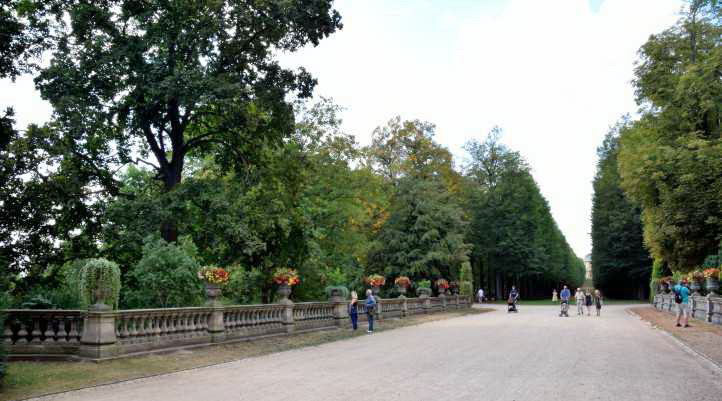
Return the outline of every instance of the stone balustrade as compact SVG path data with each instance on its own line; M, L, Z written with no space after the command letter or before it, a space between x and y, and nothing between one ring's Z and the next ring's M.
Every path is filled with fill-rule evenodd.
M67 355L76 353L79 347L84 323L85 311L81 310L25 310L14 309L2 311L7 315L3 330L3 341L6 349L26 355L42 355L48 358L63 358Z
M3 333L3 342L11 359L82 359L99 360L114 357L251 339L272 335L282 335L314 330L332 329L348 325L347 300L334 299L328 302L311 302L295 303L287 301L278 304L260 305L211 305L203 307L104 311L90 310L3 310L7 317ZM448 308L471 306L470 297L447 296L437 297L378 299L377 319L402 318L410 315L442 311ZM358 309L360 315L365 313L365 300L359 300ZM717 319L720 319L720 307L716 306Z
M722 297L714 296L690 296L689 300L691 317L700 320L717 324L722 324ZM674 300L674 293L661 293L656 295L653 300L653 306L657 309L677 314L677 305Z

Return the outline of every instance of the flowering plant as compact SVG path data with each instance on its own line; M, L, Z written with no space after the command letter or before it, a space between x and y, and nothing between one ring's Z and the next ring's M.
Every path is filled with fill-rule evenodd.
M718 278L720 274L720 269L716 268L707 268L709 269L705 269L703 272L705 278Z
M660 283L666 284L670 284L670 285L674 283L674 278L671 276L664 276L666 277L661 277L659 280Z
M230 278L230 275L225 269L214 266L203 266L198 272L198 278L206 282L219 285L227 284Z
M449 287L449 282L445 279L441 278L435 281L438 288L448 289Z
M296 270L286 267L282 268L277 268L273 273L272 281L279 285L286 284L292 286L300 283L300 278Z
M704 273L702 271L696 270L689 273L688 277L690 281L699 282L701 282L705 277Z
M365 281L369 285L373 287L379 287L384 285L385 283L385 277L377 274L373 274L373 275L367 277Z
M396 278L394 282L396 286L408 288L411 284L411 280L406 276L400 276Z

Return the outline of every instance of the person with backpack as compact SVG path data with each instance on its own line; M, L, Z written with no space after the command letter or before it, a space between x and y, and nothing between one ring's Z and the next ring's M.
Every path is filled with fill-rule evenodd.
M689 298L690 292L686 285L687 285L686 280L681 280L674 288L675 298L675 302L677 306L677 317L676 326L681 327L680 321L684 321L684 328L690 327L688 323L690 310L689 305Z
M592 296L591 290L587 290L586 294L585 295L585 303L587 311L587 316L591 316Z
M358 296L356 291L351 291L351 301L348 306L348 313L350 317L352 324L352 328L354 331L357 330L358 320Z
M374 318L375 310L377 304L372 292L369 288L366 292L366 303L365 303L368 322L368 328L367 333L370 334L374 332L373 326L373 322Z

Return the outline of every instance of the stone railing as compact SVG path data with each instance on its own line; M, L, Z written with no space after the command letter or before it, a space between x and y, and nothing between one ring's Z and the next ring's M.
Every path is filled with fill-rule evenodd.
M6 349L12 354L16 353L31 356L38 355L49 359L60 358L65 358L76 353L81 343L81 337L83 332L85 311L81 310L20 310L14 309L2 311L7 315L3 330L3 341Z
M100 360L114 357L229 342L290 333L337 328L348 324L347 300L334 299L328 302L314 302L294 303L287 300L279 304L226 306L214 304L203 307L105 311L97 310L2 310L7 316L3 333L3 342L11 359L81 359ZM442 311L450 308L467 307L472 303L470 298L457 296L412 298L378 299L377 319L381 320ZM365 314L365 300L359 300L358 314Z
M689 303L691 316L699 320L710 322L716 324L722 324L722 297L714 296L689 296ZM656 294L653 300L653 306L657 309L677 314L677 305L674 300L674 293L667 294Z

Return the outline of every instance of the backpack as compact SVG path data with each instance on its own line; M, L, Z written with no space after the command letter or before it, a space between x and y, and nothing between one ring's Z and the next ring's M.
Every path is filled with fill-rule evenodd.
M675 303L677 304L681 304L683 300L682 296L681 291L676 290L674 291L675 295Z

